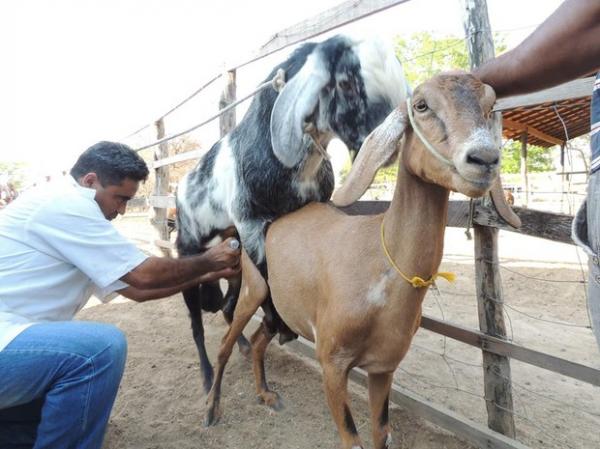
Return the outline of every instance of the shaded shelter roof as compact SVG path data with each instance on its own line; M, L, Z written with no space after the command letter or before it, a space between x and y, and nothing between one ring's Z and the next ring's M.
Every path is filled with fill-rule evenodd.
M544 91L500 100L496 103L504 103L504 107L498 107L498 110L502 110L503 124L503 137L508 139L519 140L525 131L528 136L528 144L535 145L547 148L556 145L563 145L566 141L589 133L590 129L590 108L591 98L594 82L594 76L584 77Z
M555 102L549 102L527 107L518 107L503 111L503 138L519 140L525 130L528 135L528 144L544 147L550 147L563 144L567 140L564 127L566 126L569 140L589 133L590 129L590 108L591 96ZM564 120L564 126L560 119Z

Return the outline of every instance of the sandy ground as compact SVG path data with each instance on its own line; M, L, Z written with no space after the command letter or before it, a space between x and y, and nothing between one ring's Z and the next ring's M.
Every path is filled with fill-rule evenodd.
M129 353L126 372L110 422L104 449L129 448L167 449L204 448L335 448L337 443L337 435L322 393L320 372L309 363L274 344L269 350L267 362L268 377L273 388L281 394L286 408L276 413L256 402L250 361L236 351L227 367L222 398L223 416L217 427L204 428L202 423L205 406L195 347L191 339L186 308L178 296L172 299L152 304L137 304L127 303L96 307L83 311L81 318L114 323L126 332L129 342ZM394 431L394 448L441 448L456 449L470 447L455 437L398 408L393 408L390 416ZM364 439L370 440L369 415L364 392L355 386L352 396L355 421ZM206 324L207 347L213 359L225 327L220 316L209 315Z
M144 304L122 301L83 310L78 318L114 323L126 332L129 342L129 356L125 375L110 422L104 448L336 448L338 438L323 396L319 366L273 343L268 350L267 373L271 385L284 399L285 409L277 413L256 403L250 362L236 351L230 360L223 385L223 418L216 427L204 428L202 422L205 406L196 354L185 307L180 295L170 299ZM502 232L499 241L508 337L518 344L595 368L600 368L600 356L589 328L584 287L585 259L573 246ZM579 381L516 361L511 361L517 440L533 448L600 448L600 389ZM483 393L481 351L422 329L416 335L411 349L396 374L396 383L434 402L445 406L474 421L485 423L487 418ZM458 279L454 284L440 283L440 294L430 290L424 305L424 313L472 328L478 327L473 264L473 242L466 239L462 230L448 228L442 270L456 272ZM470 448L466 442L398 407L390 411L394 440L392 448ZM368 410L364 388L352 386L352 400L354 417L367 447L371 447ZM213 361L225 327L222 316L207 314L205 318L207 346ZM145 239L150 235L142 224L143 218L117 221L124 234Z

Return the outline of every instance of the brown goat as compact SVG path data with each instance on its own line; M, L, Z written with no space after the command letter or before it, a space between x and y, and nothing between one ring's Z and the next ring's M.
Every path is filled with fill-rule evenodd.
M439 75L420 85L406 104L396 109L366 140L343 187L334 194L333 203L345 206L357 200L369 186L378 168L400 155L395 193L388 212L375 216L349 216L329 205L314 203L279 219L269 227L266 242L269 286L245 254L241 294L231 327L225 337L218 357L217 374L208 398L208 420L214 422L219 412L220 385L224 368L237 337L270 291L277 311L292 330L315 343L318 359L322 367L325 393L344 448L362 447L348 404L347 389L348 372L355 366L367 371L374 448L388 448L391 440L388 412L389 393L394 371L407 352L421 319L421 305L428 286L434 281L442 257L449 191L455 190L471 197L483 196L498 177L500 150L489 129L487 119L496 98L493 90L470 75L454 73ZM259 329L251 339L258 396L274 408L280 405L277 394L268 390L264 374L264 352L272 336ZM417 276L425 281L412 283L406 280Z

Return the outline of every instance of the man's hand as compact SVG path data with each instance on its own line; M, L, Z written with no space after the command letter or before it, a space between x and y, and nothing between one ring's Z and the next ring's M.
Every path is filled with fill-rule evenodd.
M217 246L211 248L204 253L215 266L224 268L216 268L215 271L207 273L199 278L201 283L215 281L221 278L228 278L237 275L241 270L240 260L241 250L236 239L232 238L228 238Z
M600 68L600 2L596 0L565 0L554 13L517 47L485 63L473 71L474 75L494 89L498 98L536 91L556 85L596 71Z
M239 272L241 250L239 246L235 249L231 246L235 246L231 243L237 240L233 238L229 238L221 243L207 250L204 254L210 264L214 268L210 271L217 272L224 269L230 268L234 270L233 274Z

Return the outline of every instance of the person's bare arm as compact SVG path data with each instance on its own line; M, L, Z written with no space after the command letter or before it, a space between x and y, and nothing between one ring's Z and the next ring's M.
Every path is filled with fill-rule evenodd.
M162 290L175 288L175 292L181 290L184 284L196 282L198 278L228 268L236 269L239 264L240 250L231 248L229 244L232 239L227 240L201 254L177 259L165 257L150 257L141 264L120 279L136 289L141 290L149 290L158 289Z
M211 282L216 281L221 278L227 278L239 273L239 266L235 268L226 268L222 270L205 274L182 284L177 285L173 287L146 289L141 289L130 286L124 289L119 290L118 293L126 297L135 301L140 302L168 297L180 292L187 288L195 286L201 283Z
M600 0L567 0L522 43L515 48L473 70L473 74L485 83L493 87L498 97L520 94L540 90L577 78L600 68Z

